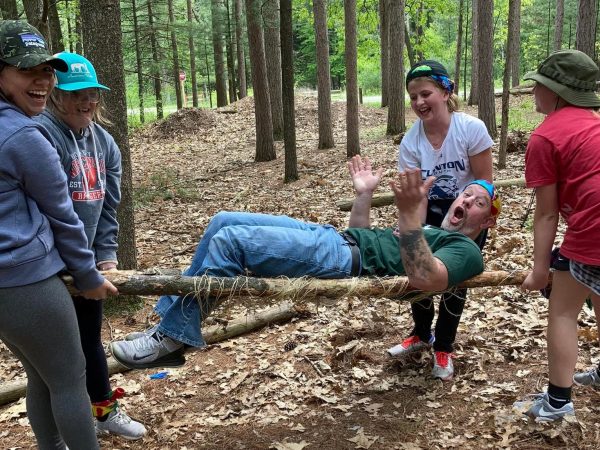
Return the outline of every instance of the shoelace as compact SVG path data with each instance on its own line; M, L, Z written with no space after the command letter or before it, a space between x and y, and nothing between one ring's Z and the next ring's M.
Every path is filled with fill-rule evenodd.
M117 423L121 425L126 425L132 422L132 419L126 414L119 409L118 408L113 416L112 420L116 423Z
M418 343L422 341L420 339L418 336L414 335L415 336L411 336L404 340L403 344L402 342L403 347L407 348L410 347L410 346Z
M447 367L449 359L451 359L453 354L445 352L439 351L435 352L435 356L437 364L442 367Z

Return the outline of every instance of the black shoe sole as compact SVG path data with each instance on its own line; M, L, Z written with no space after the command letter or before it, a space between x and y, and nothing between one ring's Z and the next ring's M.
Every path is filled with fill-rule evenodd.
M113 352L114 359L122 365L130 369L145 369L150 368L173 367L178 367L184 365L186 361L184 354L184 347L166 355L151 362L143 363L133 363L129 361L123 361Z

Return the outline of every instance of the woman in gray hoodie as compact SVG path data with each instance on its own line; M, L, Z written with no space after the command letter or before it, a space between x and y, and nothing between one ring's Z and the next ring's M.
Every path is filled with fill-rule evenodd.
M75 312L70 295L57 274L65 268L71 273L82 296L90 303L116 293L116 288L99 273L95 266L93 253L88 249L85 233L69 198L65 175L56 152L45 129L30 118L43 111L55 83L54 70L67 71L65 62L50 55L43 37L35 28L25 22L7 20L0 22L0 338L22 363L27 374L27 414L40 449L64 449L66 444L72 449L98 449L85 383L85 360L81 348Z
M94 252L97 266L100 270L111 270L117 267L117 238L118 232L117 209L120 199L121 154L113 138L98 122L107 123L103 116L103 109L100 100L101 91L109 89L98 82L95 69L89 60L78 54L63 52L55 55L67 64L68 70L57 75L57 85L50 98L49 108L35 119L48 131L57 150L68 181L69 192L75 211L84 225L89 247ZM147 429L140 423L133 420L119 407L118 400L124 393L121 388L111 389L106 358L101 338L103 302L90 303L77 295L73 299L78 320L82 346L86 360L87 387L98 432L115 434L131 440L139 439L145 435Z

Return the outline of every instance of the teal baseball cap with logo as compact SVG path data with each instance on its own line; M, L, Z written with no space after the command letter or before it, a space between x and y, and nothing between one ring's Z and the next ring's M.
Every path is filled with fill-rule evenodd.
M96 71L91 62L86 58L78 54L66 52L62 52L53 56L65 62L68 68L67 72L57 73L57 83L55 87L61 90L68 91L74 91L92 88L96 88L109 90L108 87L99 83L97 78Z

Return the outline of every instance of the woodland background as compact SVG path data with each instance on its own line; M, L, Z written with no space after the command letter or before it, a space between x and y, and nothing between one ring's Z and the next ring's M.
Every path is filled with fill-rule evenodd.
M122 268L184 268L211 216L222 209L283 214L344 228L349 214L338 209L335 202L353 196L345 165L348 157L359 152L385 168L386 180L394 176L398 138L415 119L405 99L404 75L411 63L423 57L441 60L456 80L464 111L482 118L497 141L493 149L496 179L521 178L528 134L542 120L521 77L556 48L578 48L597 59L598 0L451 0L311 1L39 0L0 0L2 18L26 18L48 36L53 48L82 52L95 63L101 81L112 89L103 99L114 123L110 128L125 156L119 257ZM113 384L125 387L129 395L122 402L130 414L145 423L151 432L139 443L103 437L104 448L162 449L219 448L333 449L376 448L418 449L441 448L596 448L600 438L600 392L575 389L577 421L546 426L529 423L512 404L529 393L539 391L546 383L545 331L548 302L536 293L523 294L515 286L472 289L457 340L456 379L448 384L430 378L430 356L403 362L387 359L385 349L401 340L412 328L408 305L404 300L346 297L335 303L297 304L292 320L188 354L188 363L157 381L152 370L113 375ZM530 268L532 247L530 192L521 186L501 188L505 209L491 234L484 254L487 270L517 270ZM151 309L156 297L110 301L103 331L105 343L157 321ZM22 400L0 407L0 448L32 448L34 443ZM580 318L580 368L584 369L600 357L594 313L585 308ZM210 322L220 329L267 306L254 298L228 303ZM0 379L3 385L23 380L23 369L6 348L0 344ZM393 206L373 211L374 226L390 226L394 221Z

